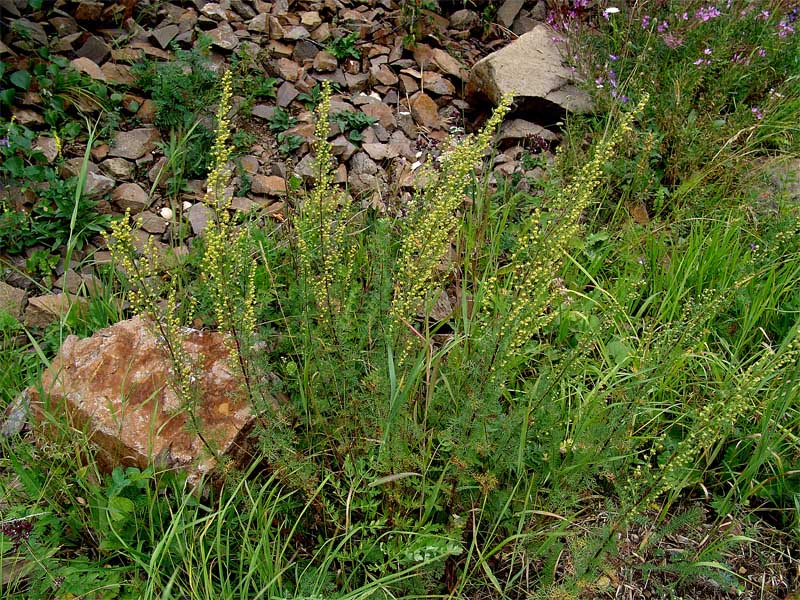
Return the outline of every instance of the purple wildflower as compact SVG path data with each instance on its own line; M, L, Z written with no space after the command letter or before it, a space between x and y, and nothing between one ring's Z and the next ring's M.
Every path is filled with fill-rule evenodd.
M785 37L788 35L796 33L794 27L784 20L781 20L778 26L778 33L779 37Z
M707 48L704 49L704 53L705 55L709 55L712 54L712 49L707 47Z
M758 55L761 57L765 57L766 55L766 51L765 49L760 47L758 50Z
M15 551L22 543L27 542L30 537L33 527L33 523L28 519L23 518L19 519L15 519L3 522L0 526L0 532L11 540Z
M651 17L649 15L645 15L642 19L641 24L642 28L645 29L649 27Z
M721 15L721 13L716 7L712 6L705 7L701 7L695 14L695 18L704 22L706 22Z
M10 147L10 142L7 136L2 138L0 138L0 147Z
M657 32L662 33L668 30L669 26L668 22L664 19L657 27Z
M610 60L613 61L617 61L618 59L618 55L612 54L610 54L609 57Z
M693 64L697 66L701 65L704 63L704 59L700 58L695 61L694 62Z
M766 21L769 19L770 15L770 11L768 10L764 10L755 18L760 19Z
M760 120L763 118L763 114L759 107L755 106L751 108L751 111L756 118L756 119Z

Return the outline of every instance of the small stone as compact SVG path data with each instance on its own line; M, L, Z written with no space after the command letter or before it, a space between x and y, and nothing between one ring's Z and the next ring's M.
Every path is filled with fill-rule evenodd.
M105 80L109 83L121 85L133 85L135 81L134 78L131 74L131 70L129 66L110 62L107 62L102 65L101 70L104 76Z
M230 4L232 9L240 16L244 19L250 19L256 16L256 11L251 7L243 0L230 0Z
M124 131L117 132L111 145L110 156L115 157L119 157L133 160L141 158L156 147L156 143L161 139L157 129L147 127Z
M212 44L222 49L230 51L234 50L239 44L239 38L235 34L231 26L225 20L219 23L217 28L208 32L209 37L211 38Z
M178 25L172 24L154 30L152 33L153 37L156 41L163 49L167 49L172 41L180 32Z
M238 159L241 166L244 171L249 174L255 174L259 170L260 164L257 157L252 155L243 155Z
M270 119L274 115L276 107L274 106L260 104L254 106L251 111L252 115L266 120Z
M361 107L362 112L367 115L377 119L383 127L390 131L396 129L397 123L391 108L382 102L372 102Z
M410 108L413 117L418 124L430 129L435 129L440 127L441 123L438 113L438 107L434 101L425 93L420 93L411 99Z
M211 2L207 2L200 7L200 11L203 15L216 21L227 21L228 17L226 10L221 3Z
M12 29L23 31L35 42L42 46L46 46L48 41L47 35L42 25L25 18L20 18L13 21Z
M116 184L114 179L92 171L87 171L83 190L83 194L90 198L95 198L100 197L110 192Z
M382 143L364 143L362 146L363 150L369 155L369 157L376 161L380 161L389 158L393 158L399 155L396 150L389 145Z
M276 99L278 106L283 107L288 107L295 98L299 95L299 91L290 82L286 81L278 88Z
M275 196L285 194L287 189L285 179L281 177L273 175L255 175L252 179L251 191L255 194L260 195Z
M76 70L87 75L93 79L101 81L105 81L106 79L105 75L97 63L86 57L83 57L72 60L69 65Z
M444 73L460 79L464 79L466 75L467 71L464 65L443 49L436 48L432 50L431 57L432 64L439 68Z
M204 231L212 217L212 212L204 203L196 203L187 212L187 218L195 235L199 235Z
M137 183L124 183L117 187L112 194L112 200L122 211L129 210L135 215L145 210L149 204L149 197L147 192Z
M101 17L104 6L102 2L84 0L79 2L77 7L75 9L74 18L80 21L99 21Z
M165 233L168 225L167 221L163 218L148 211L144 211L137 218L137 222L141 229L151 234L161 234Z
M105 174L118 180L132 179L134 166L131 162L121 158L109 158L100 163L99 167Z
M455 94L455 88L451 82L437 73L430 71L425 71L423 74L423 89L428 92L441 96L451 96Z
M12 286L0 280L0 310L9 314L16 320L21 320L22 318L27 296L25 290Z
M292 41L296 41L310 37L310 33L305 27L301 26L293 26L284 32L283 38Z
M174 214L171 208L167 207L163 207L159 212L159 214L163 219L167 221L171 221L174 215Z
M379 169L378 165L364 152L359 152L353 156L350 165L350 175L375 175L378 173Z
M459 31L466 31L476 26L479 22L480 18L477 12L467 9L463 9L456 11L450 16L449 23L450 27Z
M81 48L76 51L76 54L80 57L88 58L98 65L103 62L111 55L111 47L101 38L95 35L90 35Z
M324 22L314 30L311 35L312 39L317 42L321 43L325 43L330 39L331 35L331 31L330 26L327 22Z
M336 70L338 66L338 62L336 58L327 51L320 51L314 58L313 68L320 72L332 72Z
M70 310L81 310L86 303L82 299L76 298L64 293L58 294L47 294L29 299L28 305L25 311L24 324L28 327L46 327L51 324L66 316Z
M294 168L294 173L302 178L307 183L314 180L316 178L315 159L311 154L306 154Z
M355 145L343 135L338 135L331 143L332 148L331 149L334 156L340 157L342 161L347 161L355 153L357 149Z
M305 26L313 29L317 27L322 24L322 20L318 11L305 11L300 13L301 23Z
M378 67L372 67L370 70L370 77L373 82L383 85L390 86L396 85L398 82L398 76L385 64Z
M79 32L79 28L75 19L69 16L57 16L50 19L49 22L56 32L61 37L77 33Z
M306 61L313 60L320 51L317 45L313 42L306 39L302 39L296 42L292 55L293 60L302 63Z
M293 52L292 46L287 45L280 42L276 40L274 40L269 43L268 48L270 55L278 57L291 57Z
M246 23L247 30L256 33L266 33L269 31L268 20L268 15L265 13L260 13Z
M36 140L32 150L39 151L44 155L50 165L58 156L58 150L56 142L54 138L46 136L39 136Z
M274 61L269 64L273 65L278 77L290 82L296 82L303 71L302 67L296 62L287 58L280 58Z
M510 28L515 20L525 1L526 0L506 0L500 7L497 12L497 22L505 28Z

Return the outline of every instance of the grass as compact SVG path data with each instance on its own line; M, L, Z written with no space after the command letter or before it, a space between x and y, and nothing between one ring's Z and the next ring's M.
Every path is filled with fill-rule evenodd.
M30 434L2 438L0 574L5 595L38 598L606 598L626 589L665 598L785 597L792 593L800 538L800 244L797 200L768 182L782 160L799 155L795 115L800 97L793 11L779 2L733 4L716 14L709 6L680 0L608 15L554 16L567 45L579 43L578 66L589 75L601 112L568 120L554 161L537 160L545 174L520 193L510 178L492 186L474 175L475 162L490 149L494 126L445 150L441 165L410 205L378 211L350 207L332 183L325 90L318 103L316 185L294 202L287 222L231 221L224 196L230 147L224 86L206 201L218 217L169 282L160 277L167 267L119 246L127 278L112 270L87 310L44 332L29 332L7 315L0 318L3 404L32 384L67 332L84 335L123 317L122 300L136 290L140 308L158 318L160 300L192 309L182 316L225 331L250 398L261 413L255 460L240 472L228 464L215 483L188 484L184 475L152 468L99 472L84 434L56 425L52 439L31 445ZM160 326L170 344L181 335L172 311ZM67 248L75 247L75 207ZM114 236L124 241L124 222Z

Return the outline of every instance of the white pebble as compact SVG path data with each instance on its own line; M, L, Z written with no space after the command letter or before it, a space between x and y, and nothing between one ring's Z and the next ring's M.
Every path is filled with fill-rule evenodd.
M162 218L166 220L171 220L173 217L173 212L169 207L165 207L161 209L160 213L159 213Z

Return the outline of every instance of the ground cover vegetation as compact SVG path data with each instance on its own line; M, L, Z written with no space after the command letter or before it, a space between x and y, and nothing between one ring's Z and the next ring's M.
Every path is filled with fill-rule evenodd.
M233 172L232 71L210 77L199 55L182 55L183 67L142 65L163 125L184 141L199 131L196 109L216 103L211 150L201 158L209 189L204 202L215 216L185 262L167 265L153 248L136 248L127 216L113 221L112 252L120 270L109 269L105 295L36 336L7 314L0 315L0 387L6 404L35 380L68 331L85 335L135 312L147 314L169 350L184 411L193 414L192 366L179 350L183 324L199 321L227 333L231 358L261 418L256 459L243 472L222 461L218 485L190 488L184 475L157 467L99 472L83 435L54 421L54 440L36 445L21 436L3 438L0 570L4 595L37 598L610 598L627 589L665 598L783 598L796 591L800 528L800 205L776 180L799 152L800 40L795 33L798 9L786 2L728 2L722 5L676 0L617 9L577 0L550 14L555 40L586 76L600 110L568 119L553 163L531 148L530 165L541 164L543 174L520 193L517 180L488 178L494 135L510 104L504 100L478 132L451 139L410 204L392 203L383 211L354 207L335 184L330 142L330 90L323 86L307 99L316 111L316 181L307 190L291 185L288 219L233 221L224 190ZM77 248L84 230L106 225L81 198L85 168L73 185L53 178L43 198L58 210L57 233L35 233L36 240ZM8 122L3 145L4 173L34 179L37 159L23 130ZM178 76L214 95L176 115L171 111L199 98L162 82ZM269 126L282 133L292 126L291 115L276 112ZM338 115L341 129L357 134L365 125ZM1 74L20 90L32 81L21 74ZM11 242L22 227L12 224L0 230ZM345 38L335 48L346 56L352 47ZM269 96L272 86L261 80L258 93Z

